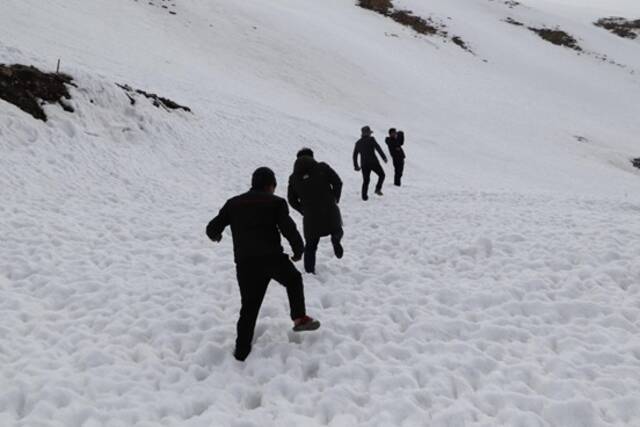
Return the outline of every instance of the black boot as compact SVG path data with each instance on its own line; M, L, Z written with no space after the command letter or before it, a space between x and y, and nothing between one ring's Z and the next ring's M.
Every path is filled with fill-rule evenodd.
M334 253L337 258L340 259L343 257L344 253L343 247L342 246L340 242L332 242L333 244Z
M251 346L247 349L241 350L237 348L235 349L234 354L234 358L239 361L243 362L247 358L251 351Z

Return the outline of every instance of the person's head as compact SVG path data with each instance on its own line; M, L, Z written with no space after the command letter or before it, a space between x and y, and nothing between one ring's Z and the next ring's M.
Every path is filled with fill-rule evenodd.
M299 150L297 154L297 158L299 158L305 156L313 158L314 157L314 153L312 149L305 147L300 150Z
M275 190L277 184L275 174L270 168L266 167L260 167L253 172L251 185L251 189L254 190L267 192L273 194Z
M370 136L373 134L373 133L369 126L365 126L361 128L361 133L363 137Z
M397 133L395 128L390 128L389 131L389 136L393 138L394 137L396 137Z

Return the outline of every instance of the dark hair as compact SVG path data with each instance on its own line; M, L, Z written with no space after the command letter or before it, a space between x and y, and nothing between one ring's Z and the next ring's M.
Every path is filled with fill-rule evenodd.
M304 157L302 156L307 156L312 158L314 157L314 153L312 149L305 147L301 149L300 149L297 154L297 158Z
M396 128L390 128L389 130L389 134L396 133Z
M270 186L276 186L277 182L276 181L275 173L271 169L267 167L260 167L253 172L252 177L251 188L255 190L263 190Z

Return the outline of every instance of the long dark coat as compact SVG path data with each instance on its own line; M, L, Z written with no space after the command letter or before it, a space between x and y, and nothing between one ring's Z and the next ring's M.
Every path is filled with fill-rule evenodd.
M391 156L395 161L405 159L406 156L402 147L404 144L404 133L398 133L396 138L386 137L385 141L388 147Z
M342 227L342 221L338 203L340 199L342 187L342 181L335 171L325 163L319 163L310 157L304 156L298 158L294 166L294 173L289 177L288 200L291 207L303 215L303 227L305 239L326 236L334 233Z
M387 159L386 156L373 136L364 136L356 142L353 154L353 163L356 170L361 166L363 169L367 167L371 169L375 168L380 164L376 155L376 151L386 163ZM358 156L360 156L360 166L358 164Z

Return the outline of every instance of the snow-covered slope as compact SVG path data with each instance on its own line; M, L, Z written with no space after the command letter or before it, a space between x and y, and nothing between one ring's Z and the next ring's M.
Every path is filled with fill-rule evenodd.
M75 114L48 105L49 122L42 123L0 100L0 426L316 426L640 426L640 221L639 173L628 162L639 149L640 40L624 40L592 25L593 20L612 15L640 17L640 5L633 1L525 1L514 8L499 0L395 0L396 6L443 23L470 45L473 55L438 37L426 38L348 0L218 1L173 1L169 9L134 0L4 0L0 17L0 63L29 63L51 70L59 57L79 87L71 89ZM203 227L226 198L246 189L251 171L259 165L273 166L281 183L278 193L282 195L296 149L310 145L319 159L329 161L344 178L345 259L338 261L322 246L317 277L305 277L309 312L324 321L321 331L300 337L290 333L282 290L273 285L261 311L254 353L243 366L231 358L238 304L230 236L216 247L205 239ZM406 188L387 188L385 197L365 204L358 200L359 179L350 166L351 147L363 124L371 124L380 140L389 126L401 127L408 134ZM134 107L116 83L127 83L189 105L194 113L162 111L141 99ZM503 22L509 17L532 27L559 27L575 36L584 50L582 54L547 43L525 28Z

